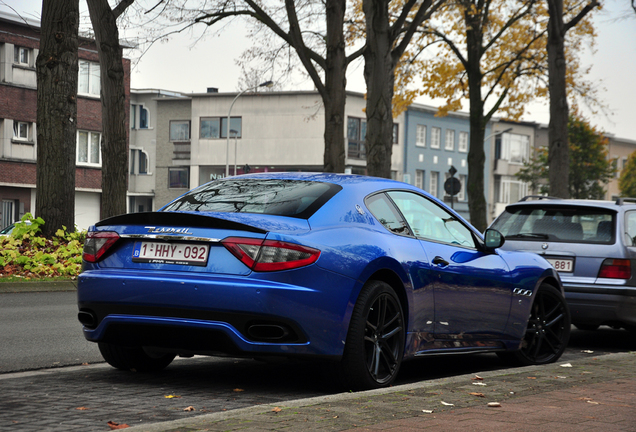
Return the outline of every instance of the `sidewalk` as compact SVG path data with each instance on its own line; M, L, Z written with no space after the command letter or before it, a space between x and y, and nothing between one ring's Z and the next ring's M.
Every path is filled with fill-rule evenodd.
M621 353L589 358L568 363L560 362L545 366L535 366L434 380L367 392L349 393L285 402L274 405L259 405L248 408L198 416L188 419L127 428L131 432L257 431L406 431L491 431L499 429L510 431L577 431L636 431L636 353Z

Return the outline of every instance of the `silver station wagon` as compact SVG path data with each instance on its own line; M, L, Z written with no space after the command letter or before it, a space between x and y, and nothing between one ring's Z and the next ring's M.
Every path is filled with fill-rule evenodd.
M616 201L605 201L562 199L547 197L532 196L510 205L490 226L505 235L503 249L535 252L545 258L558 272L563 284L573 323L579 328L585 330L595 330L601 325L623 328L636 332L636 231L636 198L621 198Z

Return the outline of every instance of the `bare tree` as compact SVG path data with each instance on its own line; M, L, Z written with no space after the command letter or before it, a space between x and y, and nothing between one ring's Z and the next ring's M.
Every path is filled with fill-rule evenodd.
M148 19L156 22L163 17L179 16L184 25L172 32L179 32L201 23L211 27L218 27L234 19L247 18L247 22L266 29L291 48L322 99L325 115L324 141L325 145L324 158L324 171L329 172L343 172L345 159L344 135L346 72L348 65L362 54L361 48L347 55L344 31L346 0L285 0L283 3L251 0L214 0L194 2L188 2L184 0L168 0L154 11L156 16Z
M568 107L566 73L565 39L566 33L584 18L590 12L600 4L597 0L591 1L567 23L564 22L564 13L563 0L547 0L549 15L547 48L550 102L549 143L549 175L550 195L563 198L569 198L569 172L570 162L568 138L568 129L569 111Z
M76 140L78 69L79 0L44 0L42 4L41 34L39 52L36 62L37 76L37 179L36 214L46 220L41 232L47 237L53 236L56 231L64 226L70 231L74 231Z
M127 103L125 95L125 73L123 63L123 52L119 40L119 34L116 20L135 0L121 0L113 10L107 0L87 0L91 20L96 39L100 64L101 80L102 122L102 214L104 218L121 214L126 212L126 201L128 162L127 129Z
M430 0L407 0L395 16L391 13L389 0L362 0L366 26L366 45L364 49L365 66L364 75L367 87L367 102L366 106L367 124L365 143L367 147L367 169L369 175L390 178L391 174L391 158L393 139L393 113L392 104L395 81L395 71L398 63L419 26L437 9L443 4L444 0L434 2Z

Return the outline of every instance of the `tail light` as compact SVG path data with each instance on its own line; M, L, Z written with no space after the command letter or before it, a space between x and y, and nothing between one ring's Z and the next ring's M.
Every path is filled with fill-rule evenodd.
M98 262L108 249L110 249L120 238L116 232L104 231L92 231L87 233L87 237L84 244L83 253L83 259L88 262L93 263Z
M627 259L605 259L601 266L598 276L600 278L625 279L631 279L631 261Z
M320 255L320 251L316 249L282 241L242 238L233 237L223 240L222 243L231 253L252 270L265 272L268 271L276 271L293 269L309 265L315 262Z

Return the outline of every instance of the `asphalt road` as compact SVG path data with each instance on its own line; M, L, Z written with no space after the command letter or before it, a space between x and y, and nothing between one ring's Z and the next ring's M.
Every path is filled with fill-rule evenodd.
M76 318L77 314L76 292L28 292L24 293L0 293L0 373L97 362L103 361L96 345L85 340L82 334L81 325Z

